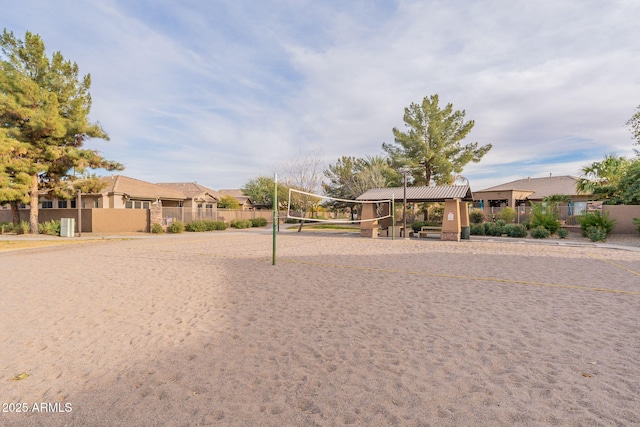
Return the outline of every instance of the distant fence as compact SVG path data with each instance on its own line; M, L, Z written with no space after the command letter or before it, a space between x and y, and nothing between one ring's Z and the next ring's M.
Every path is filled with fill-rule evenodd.
M555 208L558 213L558 219L566 226L579 226L579 218L587 212L593 210L599 210L604 213L608 213L609 219L615 220L615 225L612 233L617 234L633 234L637 233L637 229L633 222L633 218L640 218L640 205L605 205L597 204L593 206L584 206L580 205L571 207L567 206L559 206ZM531 206L520 206L515 208L516 212L515 223L522 223L526 222L530 219L532 208ZM485 219L489 221L497 219L504 208L500 207L485 207L483 210L485 214Z
M149 214L149 209L124 209L87 208L81 209L82 219L82 232L104 233L125 232L144 232L148 231ZM39 213L38 217L40 223L53 220L59 221L63 218L74 218L76 225L76 232L79 223L77 209L64 209L53 208L49 209L39 209ZM7 209L0 209L0 222L12 222L11 210ZM20 209L19 213L21 221L29 221L29 209Z
M223 221L229 223L233 220L238 220L259 218L263 218L270 222L273 220L273 211L269 210L243 210L221 209L205 208L194 210L189 208L173 207L162 207L162 217L163 225L166 226L175 221L180 221L184 223L190 223L197 220Z

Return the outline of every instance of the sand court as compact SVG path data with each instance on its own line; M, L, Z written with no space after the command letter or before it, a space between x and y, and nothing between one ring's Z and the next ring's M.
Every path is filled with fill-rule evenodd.
M26 403L27 413L0 412L1 425L233 425L294 426L375 425L634 425L640 421L640 253L583 246L555 246L479 241L459 242L371 239L332 234L279 233L277 266L271 266L271 237L267 232L247 231L169 235L0 253L1 286L0 317L0 389L3 403ZM47 411L34 411L34 405L43 403ZM12 379L22 372L28 377Z

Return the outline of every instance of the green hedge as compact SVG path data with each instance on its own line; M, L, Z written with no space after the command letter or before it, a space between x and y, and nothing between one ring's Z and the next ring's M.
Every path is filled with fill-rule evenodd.
M594 227L598 227L603 229L605 233L605 238L613 229L615 224L615 220L608 219L608 211L603 216L598 210L593 212L589 212L584 215L580 218L578 220L583 235L589 237L588 232L589 228Z
M250 220L252 225L252 227L262 227L266 226L268 222L267 221L265 218L259 217L258 218L254 218Z
M40 234L44 234L56 236L60 236L61 225L60 221L51 220L53 221L47 221L38 224L38 231Z
M525 225L517 224L508 224L503 227L503 231L510 237L516 238L520 238L527 237L528 233L527 229Z
M237 219L233 219L235 220L232 220L230 226L234 228L240 229L251 228L252 224L250 220Z
M469 219L472 224L481 224L484 220L484 213L482 209L472 209L469 213Z
M228 224L223 221L201 220L193 221L185 226L185 229L190 232L200 232L211 231L224 230L228 228Z
M547 238L551 234L549 230L543 226L539 225L531 230L531 237L538 239L542 239Z
M185 229L185 224L180 221L174 221L169 225L168 230L171 233L182 233Z

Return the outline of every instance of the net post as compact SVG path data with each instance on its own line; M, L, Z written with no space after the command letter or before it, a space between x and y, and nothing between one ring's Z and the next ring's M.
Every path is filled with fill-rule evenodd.
M392 194L391 205L392 227L392 240L395 240L395 193Z
M276 239L277 231L278 213L277 215L278 208L277 185L277 173L274 173L274 187L273 210L273 226L272 257L272 265L276 265Z

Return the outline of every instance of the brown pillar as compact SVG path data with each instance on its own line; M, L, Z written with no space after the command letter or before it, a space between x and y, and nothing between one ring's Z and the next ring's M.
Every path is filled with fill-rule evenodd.
M376 205L372 203L363 203L362 205L361 220L370 220L368 221L364 221L360 223L360 233L361 237L378 238L378 220L370 221L371 219L376 218Z
M158 223L158 224L162 225L162 205L157 201L152 203L151 203L149 211L149 219L148 230L150 233L152 224Z
M454 241L459 241L460 239L461 228L460 201L459 199L451 199L445 201L444 214L442 227L441 240ZM467 217L467 225L468 223L468 215Z

